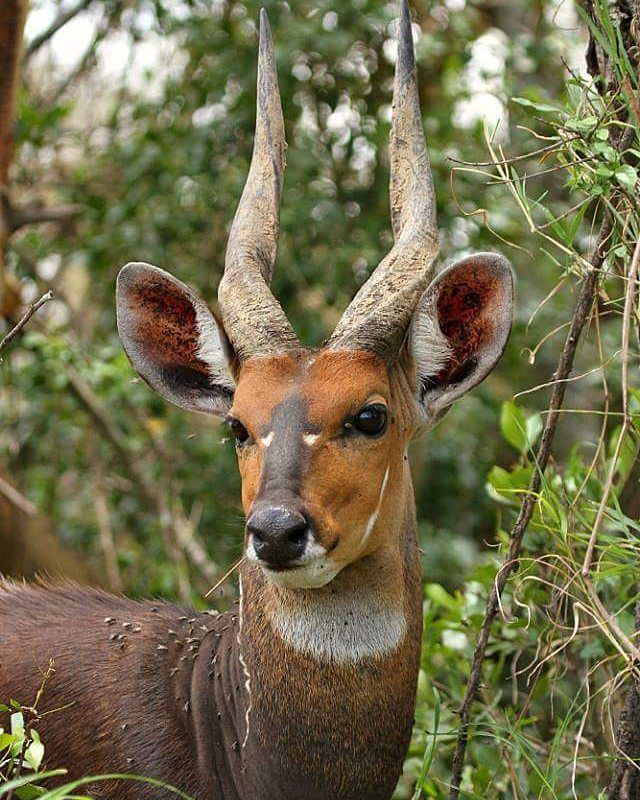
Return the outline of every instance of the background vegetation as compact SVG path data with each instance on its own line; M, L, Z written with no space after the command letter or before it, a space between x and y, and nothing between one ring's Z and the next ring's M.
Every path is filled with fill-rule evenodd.
M456 735L470 734L460 793L464 798L631 798L635 778L614 765L625 726L615 734L621 707L637 677L634 613L638 574L637 306L638 236L638 55L640 23L627 3L575 6L568 0L416 0L413 4L422 103L436 184L443 264L473 250L499 249L511 258L518 276L517 320L507 351L494 374L412 450L425 580L425 633L415 737L396 798L449 796ZM1 304L8 331L28 304L51 288L54 296L11 344L0 363L0 569L17 575L50 569L135 595L181 597L203 607L203 594L240 557L242 521L234 449L218 423L173 409L135 378L117 340L113 296L116 271L128 260L147 260L172 271L214 301L228 228L245 179L253 137L257 3L226 0L34 0L27 23L16 114L15 154L5 182L0 243ZM390 246L386 158L397 4L381 0L266 2L274 31L289 144L279 257L273 286L304 342L316 344L327 336L353 293ZM491 589L516 561L505 559L516 514L528 495L533 513L487 645L478 697L462 729L459 714ZM547 411L559 357L578 297L585 298L584 329L549 460L538 449ZM544 478L529 496L526 488L542 462ZM223 607L234 590L230 580L215 601ZM36 734L26 749L42 763ZM24 737L4 762L16 765Z

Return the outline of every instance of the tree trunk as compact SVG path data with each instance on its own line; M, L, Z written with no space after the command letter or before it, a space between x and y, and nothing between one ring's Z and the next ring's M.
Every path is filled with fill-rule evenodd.
M19 305L20 295L18 284L8 271L6 260L7 245L11 234L10 225L6 215L10 166L12 161L16 106L22 48L22 40L27 0L1 0L0 5L0 204L0 315L9 319L13 317Z

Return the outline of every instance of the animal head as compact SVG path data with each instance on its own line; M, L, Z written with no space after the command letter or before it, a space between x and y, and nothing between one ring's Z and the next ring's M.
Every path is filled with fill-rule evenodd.
M495 365L505 346L512 320L513 283L511 267L502 256L487 252L466 257L432 279L438 248L435 195L419 105L410 17L403 1L394 88L390 156L390 194L394 246L359 291L322 349L303 348L270 289L279 229L279 208L284 170L284 128L270 31L265 12L261 13L256 134L249 175L231 227L223 276L218 290L221 318L217 317L194 291L165 271L143 263L127 264L119 274L117 292L118 326L123 345L134 367L147 383L168 400L184 408L225 418L236 440L246 522L245 557L259 564L269 579L283 586L306 588L326 585L342 568L377 549L392 546L406 498L406 446L416 434L439 419L456 399L483 380Z

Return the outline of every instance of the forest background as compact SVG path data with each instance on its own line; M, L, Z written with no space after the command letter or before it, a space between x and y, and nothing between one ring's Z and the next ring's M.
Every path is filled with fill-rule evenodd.
M414 0L412 7L424 120L436 185L443 265L473 250L500 250L511 259L518 277L515 324L508 348L496 371L411 450L425 578L425 630L415 735L396 797L453 797L478 798L630 798L638 780L632 759L640 756L640 735L631 743L638 653L634 639L639 527L637 282L639 221L637 205L639 9L633 2L574 4L568 0ZM171 408L135 377L116 336L114 278L125 261L145 260L169 270L214 302L229 226L247 174L254 130L257 3L216 0L32 0L18 54L0 41L0 66L10 90L0 93L0 324L8 333L31 303L51 289L53 295L2 350L0 368L0 572L16 576L48 571L136 596L179 598L204 607L204 595L238 559L242 549L242 512L233 444L220 423ZM268 2L275 41L289 148L275 289L304 343L318 344L330 333L346 304L390 246L387 157L397 6L381 0ZM223 609L235 592L231 576L216 593L214 604ZM9 1L0 13L0 38L6 33ZM576 363L558 362L577 343ZM566 392L561 409L553 410L560 384Z

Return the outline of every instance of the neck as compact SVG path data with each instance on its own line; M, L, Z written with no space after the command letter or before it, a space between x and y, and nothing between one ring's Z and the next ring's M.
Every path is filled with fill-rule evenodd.
M199 648L200 656L183 664L193 664L192 670L180 667L175 676L180 713L192 730L202 777L206 776L210 798L265 800L388 800L395 787L409 740L413 718L421 636L421 584L412 491L407 482L406 506L393 543L345 568L326 588L306 590L283 589L268 581L257 567L245 563L241 573L241 594L239 611L219 617Z
M412 725L421 633L421 588L413 498L409 488L406 508L393 543L346 567L330 584L319 589L299 590L281 588L266 580L258 568L246 563L241 574L240 660L246 690L242 741L263 782L271 766L274 782L263 797L299 798L303 789L307 800L389 798L401 768ZM248 796L262 799L259 791Z
M352 665L364 661L386 657L396 650L406 635L407 627L407 611L405 607L405 591L401 566L388 552L377 551L356 564L345 568L330 584L319 589L301 590L284 589L272 584L262 584L260 590L266 620L283 646L323 664ZM254 586L257 577L251 575L247 581Z

